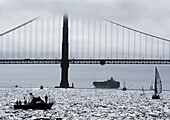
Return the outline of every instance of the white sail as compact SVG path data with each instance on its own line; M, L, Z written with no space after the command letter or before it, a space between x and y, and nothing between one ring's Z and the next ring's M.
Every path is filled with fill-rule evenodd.
M162 84L160 76L158 71L156 67L155 72L155 93L158 94L162 92Z

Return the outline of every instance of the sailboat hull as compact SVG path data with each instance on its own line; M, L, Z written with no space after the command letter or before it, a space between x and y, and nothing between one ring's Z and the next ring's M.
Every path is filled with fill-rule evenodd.
M152 99L160 99L160 96L155 94L155 95L152 96Z

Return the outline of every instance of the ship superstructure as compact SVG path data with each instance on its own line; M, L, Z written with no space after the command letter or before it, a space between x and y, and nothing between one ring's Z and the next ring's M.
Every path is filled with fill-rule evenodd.
M113 79L113 77L112 77L106 81L100 82L93 82L93 85L97 88L119 88L120 86L120 82Z

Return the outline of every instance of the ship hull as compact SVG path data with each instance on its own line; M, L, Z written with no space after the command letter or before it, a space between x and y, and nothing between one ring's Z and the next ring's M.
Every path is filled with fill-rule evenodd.
M53 103L36 103L38 104L33 104L19 105L14 105L14 109L25 109L23 110L32 109L37 109L41 110L50 109L52 107Z
M109 84L105 82L93 82L93 84L95 87L96 88L111 88L118 89L120 87L120 83L118 82L111 83Z

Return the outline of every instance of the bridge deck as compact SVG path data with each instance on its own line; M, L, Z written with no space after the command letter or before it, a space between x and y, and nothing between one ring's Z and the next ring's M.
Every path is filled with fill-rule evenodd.
M102 64L100 65L109 64L170 64L170 59L69 59L69 64ZM61 59L0 59L0 64L61 64Z

